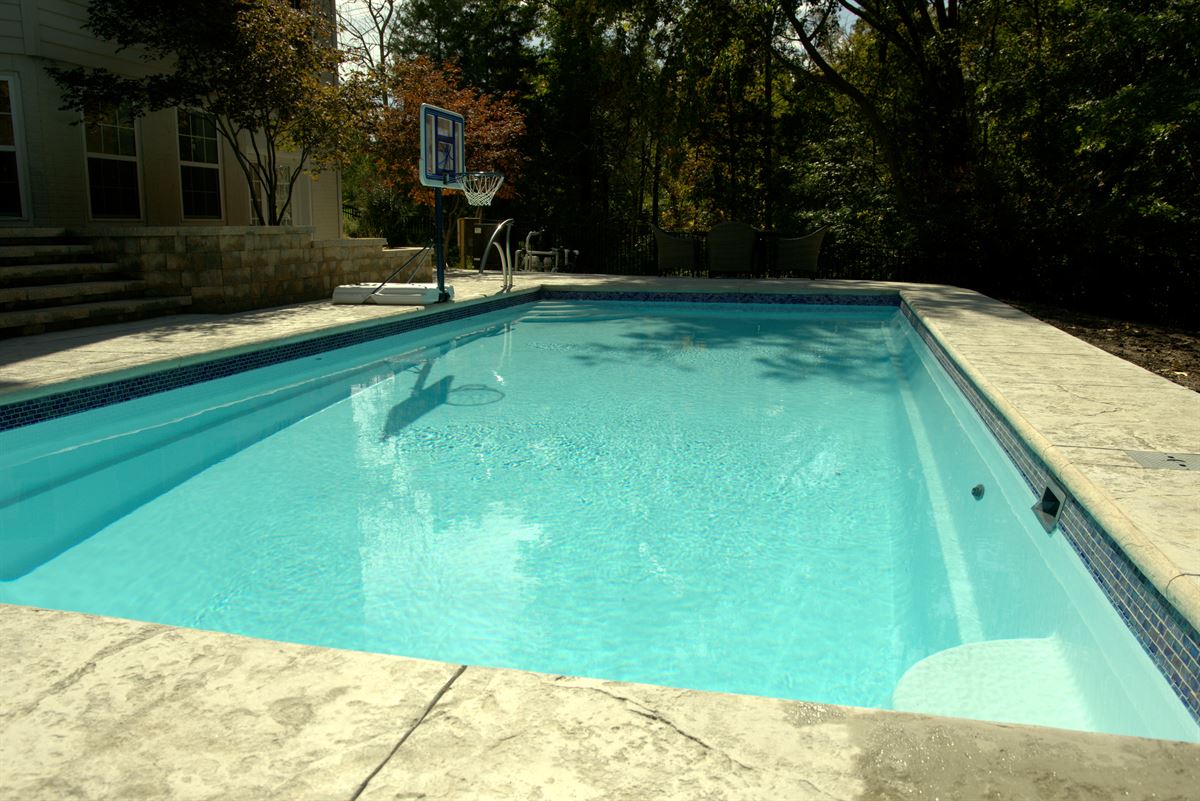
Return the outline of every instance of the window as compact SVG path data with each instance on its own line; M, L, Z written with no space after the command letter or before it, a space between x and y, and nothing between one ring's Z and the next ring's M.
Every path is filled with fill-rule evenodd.
M98 218L126 218L139 219L141 215L135 120L127 109L109 106L90 109L85 113L85 133L89 194L92 216Z
M217 129L211 117L196 112L179 109L177 113L183 216L187 218L219 219L221 215L219 148Z
M17 122L12 95L12 82L6 79L0 79L0 217L14 217L19 218L23 216L23 206L21 194L20 172L16 140Z
M291 168L284 166L277 166L275 180L277 207L281 206L286 199L286 194ZM256 174L253 183L253 192L259 198L265 219L268 215L269 204L265 188L260 177ZM287 210L278 222L280 226L292 226L292 205ZM252 207L250 225L257 225L258 221L255 216Z

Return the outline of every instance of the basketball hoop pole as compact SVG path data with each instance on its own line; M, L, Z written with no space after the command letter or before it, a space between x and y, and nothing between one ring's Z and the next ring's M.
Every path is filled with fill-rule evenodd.
M440 187L435 187L435 240L436 270L438 294L438 304L450 300L445 288L445 263L443 225L442 191Z
M444 228L442 194L445 187L457 188L451 183L464 164L465 119L462 114L428 104L420 104L420 153L419 160L421 184L433 189L435 194L435 251L438 297L438 303L449 301L450 297L445 284L445 263Z

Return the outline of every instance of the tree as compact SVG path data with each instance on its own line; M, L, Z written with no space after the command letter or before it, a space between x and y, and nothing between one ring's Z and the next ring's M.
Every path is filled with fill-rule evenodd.
M520 0L406 0L392 29L391 50L402 58L428 57L433 64L452 63L460 70L463 83L494 95L511 92L526 94L535 64L532 40L537 25L539 4Z
M393 102L378 111L378 122L371 132L367 146L374 159L378 173L393 191L422 206L433 205L433 192L419 182L419 110L422 103L430 103L462 114L467 122L466 163L472 171L498 171L505 174L505 181L496 196L503 199L516 197L525 160L520 146L525 130L524 120L510 95L490 95L463 83L460 70L449 64L439 67L424 56L412 59L394 60L389 69L387 88ZM464 212L464 200L461 194L446 196L448 218L452 220ZM454 226L446 226L447 237Z
M346 150L362 97L359 83L338 84L335 76L341 58L332 33L331 19L320 4L298 0L180 0L167 10L156 0L92 0L85 28L117 45L117 50L135 49L151 70L145 77L122 76L105 69L47 68L63 90L64 110L86 111L99 105L118 105L130 109L135 116L169 107L192 108L210 115L220 135L229 143L251 191L254 211L260 225L278 225L288 212L296 180L306 169L314 170L337 163ZM281 153L295 153L295 166L283 167ZM264 204L254 186L263 187Z
M996 2L978 17L972 58L981 86L980 111L993 173L999 177L1010 210L1023 233L1021 267L1014 284L1060 302L1102 311L1162 318L1165 314L1195 326L1200 298L1200 122L1200 66L1194 47L1200 35L1200 4L1182 0L1150 4L1128 0L1073 2L1041 1L1003 6ZM1135 281L1112 281L1113 275L1136 276Z
M362 0L352 11L344 5L338 12L338 28L344 44L344 64L361 75L370 84L377 106L388 106L389 98L386 87L388 69L393 53L390 41L402 10L401 0Z
M997 241L990 214L992 185L981 157L975 90L964 67L963 43L967 27L958 0L820 0L816 2L783 1L780 10L789 23L789 36L777 40L777 52L783 63L800 77L819 81L849 101L866 128L881 159L894 201L911 225L918 250L913 263L920 278L966 282L979 277L986 250L982 243ZM847 19L854 25L847 36L842 26Z

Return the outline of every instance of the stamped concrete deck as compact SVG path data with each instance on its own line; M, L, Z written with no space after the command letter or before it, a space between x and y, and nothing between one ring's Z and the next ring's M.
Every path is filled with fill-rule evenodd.
M1195 799L1200 782L1200 746L1185 744L503 671L307 647L67 613L0 605L0 799L109 799L679 798L864 799L887 798ZM700 281L591 276L518 275L517 291L542 285L755 292L902 290L934 335L1192 624L1200 624L1200 472L1146 469L1127 457L1126 450L1200 454L1200 397L983 296L953 288L862 283ZM181 316L0 342L0 403L333 331L414 310L316 303L226 316ZM496 294L499 278L454 275L458 303Z

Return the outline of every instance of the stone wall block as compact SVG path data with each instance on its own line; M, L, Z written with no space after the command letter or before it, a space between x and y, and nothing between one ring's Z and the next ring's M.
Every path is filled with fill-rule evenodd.
M223 271L219 269L201 269L197 271L197 282L199 286L212 287L222 287L224 283L223 278Z
M192 296L195 301L218 301L224 298L224 288L219 286L195 286L192 290Z
M242 233L237 235L222 235L218 237L218 246L221 253L239 253L246 249L247 241L247 237Z
M190 253L194 253L201 252L212 249L211 237L200 235L188 234L183 237L186 251Z
M223 283L227 288L231 288L241 286L248 286L253 278L253 272L247 268L227 269L223 271Z
M304 263L307 259L305 250L298 248L289 248L280 251L280 263L290 265Z
M118 249L116 241L111 237L96 237L89 240L94 252L101 257L106 259L113 258L118 254Z

